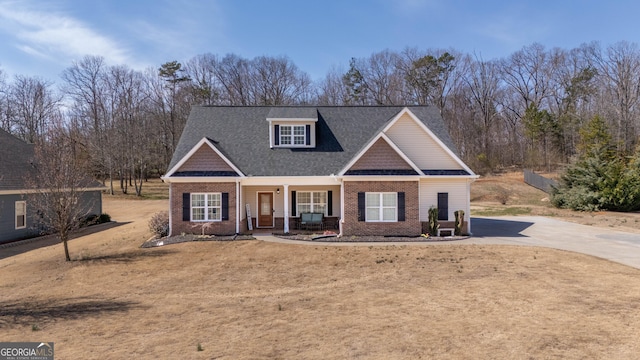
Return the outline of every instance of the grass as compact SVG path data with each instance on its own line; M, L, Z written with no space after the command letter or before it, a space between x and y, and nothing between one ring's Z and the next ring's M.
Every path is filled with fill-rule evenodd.
M38 249L0 260L0 331L3 341L55 341L57 358L118 359L192 358L197 359L383 358L522 359L554 358L571 359L600 358L635 359L640 351L640 270L588 256L563 251L530 247L439 244L386 246L336 247L317 244L303 246L252 241L212 242L192 242L148 249L138 247L151 236L146 224L151 215L167 207L167 200L133 200L129 197L104 197L105 211L123 225L70 241L73 262L64 262L61 244ZM484 199L481 206L525 208ZM517 186L501 185L517 193Z
M509 206L511 207L495 208L484 208L480 210L477 209L473 211L473 216L508 216L525 215L530 214L532 209L527 207L521 207Z
M151 178L147 181L143 182L141 196L136 196L134 187L129 185L127 194L123 194L120 185L119 181L114 181L114 195L109 195L105 193L105 197L121 199L142 200L167 200L169 197L169 185L158 178ZM108 182L106 186L109 186Z

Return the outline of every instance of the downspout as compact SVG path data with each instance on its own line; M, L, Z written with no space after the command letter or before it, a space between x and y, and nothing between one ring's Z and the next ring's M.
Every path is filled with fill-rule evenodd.
M284 197L283 201L284 205L284 227L283 231L285 234L289 233L289 206L288 201L289 203L288 194L288 184L283 184Z
M170 206L169 213L169 227L168 236L173 236L172 228L172 201L173 197L172 192L172 185L169 181L169 208ZM164 179L161 180L164 182Z
M340 212L339 227L339 231L338 238L342 237L343 235L344 210L344 182L342 178L340 178Z
M240 195L240 179L236 179L236 234L240 234L240 219L241 211L240 206L241 202Z

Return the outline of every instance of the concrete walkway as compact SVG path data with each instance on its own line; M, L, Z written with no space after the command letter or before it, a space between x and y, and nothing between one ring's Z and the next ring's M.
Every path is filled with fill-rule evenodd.
M470 244L539 246L576 252L599 257L640 269L640 234L629 233L573 223L545 217L527 216L508 216L491 218L472 218L472 224L473 236L469 239L454 241L430 242L416 242L366 243L307 241L288 240L268 235L253 235L259 240L292 244L336 246L367 246L402 245L423 246L453 244Z

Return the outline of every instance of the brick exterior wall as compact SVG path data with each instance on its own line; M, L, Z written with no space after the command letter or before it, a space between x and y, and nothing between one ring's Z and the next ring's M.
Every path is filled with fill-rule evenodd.
M410 236L418 236L421 232L422 228L422 224L419 218L419 185L418 181L382 182L369 182L361 181L355 182L348 181L344 182L345 202L343 232L344 236L355 235L365 236L368 235L387 235ZM405 192L405 221L393 222L372 222L358 221L358 192Z
M182 233L191 234L202 234L201 224L212 224L209 228L205 230L205 234L216 235L224 235L235 234L236 230L236 185L234 181L227 183L170 183L171 190L170 207L172 223L171 226L171 235L178 235ZM209 223L199 222L183 221L182 206L182 198L184 193L214 193L212 192L228 193L229 199L229 220L224 220L220 222L213 222Z

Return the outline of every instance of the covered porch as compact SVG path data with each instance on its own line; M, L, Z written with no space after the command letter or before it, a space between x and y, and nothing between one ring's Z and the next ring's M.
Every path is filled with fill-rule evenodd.
M335 178L321 179L316 177L312 179L263 179L244 178L240 183L239 200L237 204L240 222L239 229L241 233L252 233L256 232L271 233L288 233L298 231L332 231L339 233L341 208L341 182ZM314 221L309 221L312 214Z

